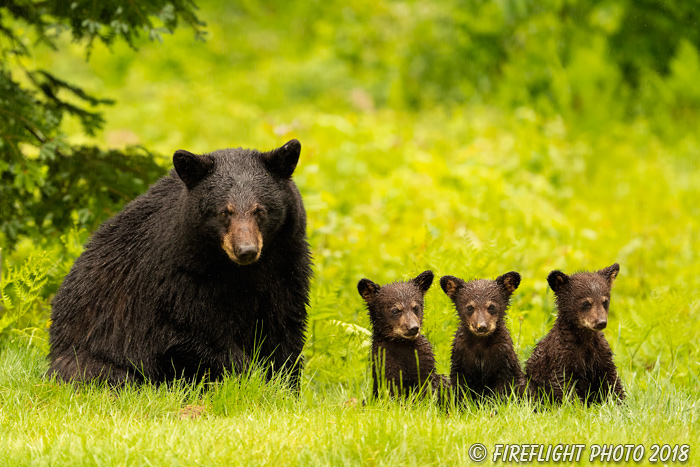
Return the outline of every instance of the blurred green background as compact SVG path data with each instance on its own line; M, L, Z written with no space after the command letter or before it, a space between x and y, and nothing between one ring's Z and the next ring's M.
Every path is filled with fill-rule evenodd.
M551 270L595 270L620 262L607 334L625 384L642 387L655 381L646 375L659 374L683 388L698 387L700 240L700 55L700 9L696 1L468 0L434 1L197 1L198 11L187 2L174 2L174 11L153 0L141 7L154 24L131 26L128 7L117 13L118 2L105 2L109 20L75 22L72 33L65 20L49 30L55 49L11 7L0 7L3 28L12 29L16 42L3 34L0 91L0 196L2 264L1 339L26 342L46 352L50 300L90 233L169 168L173 151L182 148L198 153L238 146L269 150L297 137L304 149L294 178L305 200L315 267L306 356L306 381L317 391L334 386L367 389L368 319L355 285L364 276L381 283L410 278L426 269L467 278L493 277L514 269L524 277L513 298L509 324L519 354L524 360L555 319L555 308L545 279ZM434 346L440 371L448 373L450 344L457 322L451 303L436 284L427 296L425 333ZM45 14L90 16L89 2L56 2L63 10ZM96 98L91 100L63 84L69 84ZM99 37L86 49L92 30Z

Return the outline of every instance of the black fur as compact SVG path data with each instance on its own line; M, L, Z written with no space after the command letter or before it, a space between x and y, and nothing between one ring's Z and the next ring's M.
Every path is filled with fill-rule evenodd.
M552 329L536 346L526 365L526 372L531 393L537 397L544 397L560 403L569 389L581 400L589 404L602 402L612 392L619 401L624 400L625 393L618 376L612 353L607 341L601 331L607 324L608 310L612 285L620 266L616 263L611 266L596 272L581 272L569 276L560 271L552 271L548 277L549 284L555 294L558 311L558 316Z
M378 396L381 379L385 381L392 396L407 396L411 391L426 390L434 390L441 393L448 388L448 382L444 376L435 373L435 361L431 345L420 332L424 308L424 296L430 287L434 277L432 271L426 271L408 282L396 282L381 287L368 279L362 279L358 284L358 291L366 302L373 331L371 363L373 378L373 396Z
M492 396L505 397L514 390L520 394L524 387L524 376L513 347L512 339L505 325L505 317L511 295L519 287L520 275L516 272L510 272L493 280L474 280L467 282L453 276L443 276L440 282L445 293L452 299L460 319L460 325L455 335L452 348L452 359L450 380L455 391L457 402L471 397L478 400Z
M258 346L260 358L268 360L274 370L290 371L293 386L298 384L306 324L311 262L306 236L306 216L300 194L290 178L299 157L300 143L294 139L280 149L266 153L241 149L225 149L200 157L183 150L174 153L174 169L97 230L63 282L54 299L50 332L50 373L63 380L104 380L115 386L126 381L162 381L182 377L196 380L207 374L215 380L227 371L244 369Z

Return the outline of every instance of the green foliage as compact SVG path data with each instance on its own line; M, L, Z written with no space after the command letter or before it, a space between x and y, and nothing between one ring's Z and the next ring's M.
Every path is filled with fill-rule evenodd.
M30 256L18 270L9 265L0 282L0 333L16 323L29 312L36 316L40 316L44 313L38 313L35 308L45 306L41 294L47 282L47 272L50 262L47 255Z
M50 310L50 300L72 265L76 257L80 254L87 239L87 234L85 230L74 227L61 235L57 242L39 238L34 242L26 237L15 245L15 248L4 255L0 255L0 261L2 268L0 272L0 340L7 337L14 338L18 337L22 340L33 344L48 353L48 321Z
M25 164L26 173L17 167L11 165L4 184L0 185L0 196L4 200L0 205L0 212L6 221L3 225L3 231L11 239L17 239L20 234L45 235L63 231L74 224L91 231L96 229L101 221L117 213L123 205L145 191L147 187L166 172L154 160L154 156L143 148L132 147L125 150L102 150L94 146L75 146L71 148L71 155L52 154L40 162ZM12 182L9 176L18 170Z
M96 221L114 212L160 174L150 153L130 150L119 153L75 144L61 131L61 123L69 116L77 119L86 135L94 135L105 125L99 106L113 104L113 100L94 97L78 86L61 79L55 74L37 67L33 62L35 49L41 45L57 49L61 33L70 31L74 41L84 43L89 52L97 41L111 47L118 38L133 46L142 33L158 40L164 32L171 32L182 20L201 36L201 24L194 12L195 5L189 0L153 0L139 3L79 1L48 2L28 0L12 0L0 6L0 215L3 221L1 230L12 246L20 234L39 235L67 229L72 224L71 213L80 210L77 221L92 230ZM93 198L91 204L82 204L87 190ZM58 202L69 207L62 212L57 206ZM94 170L85 171L87 161ZM78 175L75 167L83 167ZM88 208L93 214L86 215Z
M246 67L266 53L277 52L269 66L279 68L281 75L273 79L286 87L285 99L323 100L324 94L346 87L362 89L370 98L350 99L350 104L427 110L433 106L488 102L510 107L533 106L540 112L586 117L587 121L640 115L657 116L660 109L654 97L659 91L683 98L671 84L680 71L670 65L690 48L696 51L700 45L698 2L649 0L641 2L621 1L590 2L586 0L508 1L453 0L421 2L408 1L350 2L246 2L242 4L210 5L222 12L220 19L235 30L254 30L256 34L232 51L229 59ZM678 110L678 102L665 102L662 107L665 112ZM659 129L671 131L666 119L660 116ZM287 66L291 56L304 67ZM312 80L299 79L305 72ZM698 105L691 106L697 117Z

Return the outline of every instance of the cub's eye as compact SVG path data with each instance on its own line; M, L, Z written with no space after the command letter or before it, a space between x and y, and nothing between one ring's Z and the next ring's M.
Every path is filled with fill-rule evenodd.
M229 216L230 214L229 210L225 209L220 212L220 217L225 218Z
M391 309L391 313L393 314L397 314L401 311L398 308L394 307Z
M495 305L491 304L490 304L487 309L489 313L493 314L494 312L495 314L496 309Z
M603 301L603 305L606 310L608 309L609 305L609 301L610 300L606 299Z
M419 307L418 305L414 305L413 307L413 311L414 313L418 313L420 308Z
M470 305L468 307L467 305L467 310L470 314L471 313L474 311L474 306Z
M259 218L264 218L266 215L266 211L262 208L257 208L254 212L255 216Z
M585 310L587 310L591 308L592 304L589 302L585 302L582 304L582 308Z

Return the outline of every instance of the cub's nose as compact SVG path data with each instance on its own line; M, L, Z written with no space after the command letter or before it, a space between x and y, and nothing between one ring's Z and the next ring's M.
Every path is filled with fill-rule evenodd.
M418 333L420 328L418 327L420 326L411 326L407 331L408 336L416 336Z
M594 327L595 330L604 330L607 325L607 320L603 320L603 319L595 322Z
M485 333L488 329L486 324L485 323L482 323L478 324L476 329L478 333Z
M257 246L253 244L247 244L241 246L236 249L236 255L239 260L240 264L248 264L254 262L257 256L258 252Z

